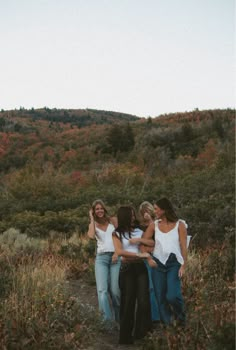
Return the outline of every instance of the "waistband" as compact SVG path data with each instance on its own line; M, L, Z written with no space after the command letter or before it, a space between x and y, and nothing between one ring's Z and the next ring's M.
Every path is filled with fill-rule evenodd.
M97 253L97 255L112 255L115 253L113 252L100 252L102 253Z

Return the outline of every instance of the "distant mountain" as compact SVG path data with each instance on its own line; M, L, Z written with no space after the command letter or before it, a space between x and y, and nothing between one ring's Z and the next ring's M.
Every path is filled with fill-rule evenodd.
M98 125L107 124L111 124L123 122L132 122L140 119L136 116L124 113L91 109L55 109L57 108L50 109L46 107L41 109L35 109L33 108L29 110L22 108L18 110L14 110L6 111L2 110L0 114L0 131L19 131L22 127L27 128L27 125L32 130L32 122L41 121L47 121L50 123L58 123L69 124L74 127L75 126L80 128L94 124Z

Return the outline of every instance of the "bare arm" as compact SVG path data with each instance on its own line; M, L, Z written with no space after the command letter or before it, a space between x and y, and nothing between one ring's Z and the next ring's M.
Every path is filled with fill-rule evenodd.
M155 230L155 223L153 222L151 222L144 233L143 232L142 239L149 241L153 244L149 246L153 246L152 247L156 244L155 243L153 239L153 237ZM156 268L157 266L156 262L154 260L150 255L147 259L147 261L150 267L152 267ZM145 245L140 245L140 251L143 252L147 249L146 248Z
M90 210L89 213L90 221L88 230L87 234L90 239L95 239L96 230L95 229L95 223L94 218L92 214L92 210Z
M141 237L143 238L133 238L129 239L129 243L134 244L142 244L149 247L153 247L154 245L154 241L150 239L148 239Z
M187 261L187 232L186 227L182 221L181 223L180 221L178 230L179 236L179 238L181 253L184 260L184 264L180 267L179 273L179 277L183 277L182 276L184 273Z
M146 258L150 256L149 253L144 252L142 253L137 253L131 252L124 250L122 246L122 242L120 240L116 235L114 232L112 238L113 238L113 242L115 250L115 253L119 256L130 258Z
M153 236L155 231L155 226L154 222L151 222L144 233L143 232L142 239L143 241L147 243L140 242L143 243L145 245L152 247L154 246ZM142 245L140 248L144 250L144 248Z

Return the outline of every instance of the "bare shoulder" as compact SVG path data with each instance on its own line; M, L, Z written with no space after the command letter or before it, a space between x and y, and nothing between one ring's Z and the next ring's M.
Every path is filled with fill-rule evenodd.
M146 229L143 234L143 238L152 238L155 231L155 223L153 222L151 222Z
M179 228L180 232L187 232L186 226L184 222L180 221L179 222Z
M151 221L148 226L148 228L154 229L155 227L155 221Z

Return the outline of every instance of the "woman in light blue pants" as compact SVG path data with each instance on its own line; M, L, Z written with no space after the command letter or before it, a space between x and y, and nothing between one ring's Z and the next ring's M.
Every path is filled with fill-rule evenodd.
M95 238L97 242L97 252L95 262L95 275L99 309L105 321L114 321L119 322L120 296L120 291L118 282L120 266L121 262L117 255L114 251L114 247L112 237L112 233L114 232L116 225L116 219L110 217L102 200L96 200L92 205L90 212L89 210L90 222L88 232L89 238L93 239Z
M119 277L120 265L120 260L113 264L112 260L113 252L107 252L105 253L97 254L95 262L95 274L97 290L98 298L99 309L104 315L104 319L109 320L115 319L119 323L120 295L120 291L118 281Z

